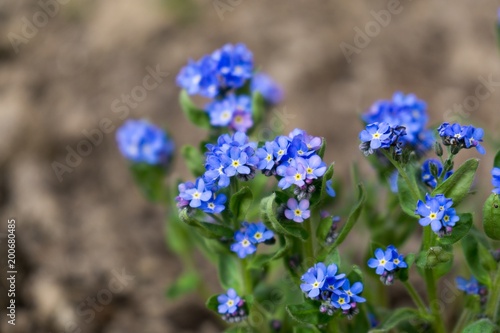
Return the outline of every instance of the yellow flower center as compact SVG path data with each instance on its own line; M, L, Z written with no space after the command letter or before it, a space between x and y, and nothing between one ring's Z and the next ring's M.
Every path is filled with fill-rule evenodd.
M444 221L448 222L450 219L450 217L449 216L445 216L444 219Z
M339 298L338 303L342 305L343 304L345 303L345 299L343 298Z
M257 239L257 240L262 238L262 234L260 232L256 232L258 233L255 233L254 238Z
M279 149L281 150L278 151L278 155L283 155L284 154L284 150Z
M236 167L240 166L240 162L237 160L233 160L232 162L232 166L236 168Z
M385 265L386 261L385 259L381 259L380 262L381 265Z
M312 174L313 173L313 169L310 167L309 166L306 170L308 174Z
M319 284L317 281L313 283L313 287L316 288L320 287L319 286Z
M399 260L398 259L394 259L393 261L395 264L399 264Z
M202 195L198 192L196 192L193 194L193 198L195 199L199 199L201 196Z
M294 212L295 215L297 216L301 216L302 211L300 209L296 209Z
M266 158L267 161L271 161L272 159L272 158L271 154L268 154Z
M226 304L228 304L226 305L230 307L234 305L234 301L232 300L228 300Z
M438 216L437 215L436 213L432 213L428 216L432 219L434 219Z
M381 134L377 132L373 134L373 138L375 139L379 139L381 135L379 135Z
M302 179L302 175L299 173L298 172L295 176L295 180L301 180Z
M245 238L242 242L242 245L245 247L251 244L250 243L247 239L246 240Z

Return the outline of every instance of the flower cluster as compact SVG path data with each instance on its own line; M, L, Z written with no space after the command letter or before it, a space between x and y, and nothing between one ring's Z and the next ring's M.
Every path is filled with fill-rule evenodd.
M496 167L494 168L493 168L491 172L492 176L492 184L494 188L492 192L498 195L500 194L500 168Z
M164 130L144 120L128 120L116 131L116 139L120 150L123 156L129 160L136 163L146 163L152 165L166 165L171 159L175 148L173 142Z
M437 182L440 177L442 177L443 170L443 166L439 160L433 159L428 159L422 164L421 171L421 178L424 183L433 189L437 186ZM448 179L453 173L452 169L444 174L443 180Z
M451 208L454 200L446 198L443 194L439 194L432 198L429 194L426 194L425 203L419 199L415 213L421 217L419 221L420 225L425 226L431 225L432 230L440 237L451 234L452 229L459 220L459 217L456 213L455 209Z
M442 139L444 145L452 147L452 153L455 154L462 148L468 149L472 148L476 148L480 154L485 154L485 149L480 144L483 140L484 133L483 129L474 127L470 125L468 126L462 126L457 123L452 124L444 123L439 126L438 131L439 135Z
M394 146L396 154L402 154L403 143L400 139L406 135L405 127L399 126L392 127L387 122L382 122L380 123L372 123L366 126L366 128L360 132L359 137L362 143L360 144L359 149L367 156L371 154L376 150L381 148L383 149L387 149Z
M376 249L374 254L376 258L370 258L367 263L370 268L374 268L377 275L380 275L380 280L386 285L391 285L394 283L395 275L400 269L407 268L407 264L404 260L404 256L398 253L398 251L393 245L389 245L385 251L383 249L379 248Z
M270 230L267 229L265 225L261 222L255 223L251 223L243 222L240 230L236 231L234 236L235 242L231 245L230 249L238 255L238 257L242 259L249 255L253 254L257 249L257 245L260 243L269 243L269 244L274 242L274 233Z
M338 308L350 319L353 315L358 313L357 304L367 301L360 295L363 290L363 285L360 281L351 285L345 274L338 274L338 268L336 264L331 264L327 266L323 263L319 262L309 269L301 278L302 283L300 286L301 290L310 298L322 302L318 311L332 315Z
M189 61L189 64L182 69L177 77L177 81L178 85L186 90L190 95L199 94L208 98L213 98L228 90L242 87L248 79L252 77L253 70L254 66L253 61L253 55L244 44L227 44L215 51L210 55L206 55L197 61Z
M235 131L246 131L253 126L252 113L252 101L245 91L243 91L250 79L250 88L252 92L259 92L269 105L278 104L282 99L283 94L279 86L268 76L262 73L254 74L253 53L243 44L228 44L210 54L204 56L198 61L190 61L180 72L177 77L177 83L191 95L198 94L213 100L204 107L209 116L211 126L228 127Z
M230 323L237 323L243 321L247 316L247 312L245 308L245 301L241 298L238 295L234 289L229 289L226 294L222 294L217 297L217 301L219 302L218 308L218 312L222 315L222 319Z
M370 108L363 116L363 120L366 124L381 123L386 123L392 128L397 128L401 126L405 128L406 135L400 137L401 146L408 146L419 154L421 154L432 148L434 138L431 130L427 129L428 117L427 110L427 106L425 102L419 99L413 94L406 95L401 92L395 92L391 100L380 100L374 103Z
M216 145L208 144L205 163L205 174L197 179L195 184L188 182L179 185L179 194L176 200L179 208L189 207L202 209L205 213L219 213L223 211L227 197L222 193L217 193L222 189L228 187L230 183L230 178L234 176L241 180L247 180L253 178L259 160L255 153L256 143L250 142L247 136L241 132L236 132L231 136L227 134L221 135L218 139Z

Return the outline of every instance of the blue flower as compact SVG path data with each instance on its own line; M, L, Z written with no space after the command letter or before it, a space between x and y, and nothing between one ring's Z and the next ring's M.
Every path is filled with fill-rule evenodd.
M128 120L116 131L116 138L119 149L123 156L129 160L136 163L146 163L152 165L165 165L171 160L174 150L174 143L167 135L165 131L158 127L144 120Z
M183 183L180 183L178 186L179 195L176 198L177 203L177 207L180 208L186 207L190 204L190 200L184 199L184 197L187 197L186 190L193 189L195 188L195 184L191 182L187 182Z
M321 288L322 288L325 282L326 276L326 266L322 263L317 263L306 272L301 278L304 283L301 284L300 287L303 292L307 294L307 296L311 298L315 298L319 296Z
M235 290L231 288L227 292L227 294L222 294L217 297L218 303L219 301L218 312L221 314L231 314L235 313L238 309L241 299L237 294Z
M392 250L387 248L386 252L379 248L375 252L375 258L370 258L368 261L368 266L371 268L376 268L376 274L381 275L386 271L390 272L395 269L394 264L392 260Z
M305 168L306 172L306 179L316 179L323 176L327 169L326 163L323 162L320 156L316 155L313 155L307 159L299 158L297 159L297 163L301 163Z
M266 102L272 105L275 105L281 102L283 98L283 90L273 81L271 77L266 74L262 73L258 73L253 76L252 80L251 87L252 92L258 92L262 95Z
M226 195L222 194L218 194L215 198L203 203L200 208L205 212L207 213L211 213L213 214L222 212L225 208L224 204L226 203L227 199Z
M259 164L258 162L257 168L260 170L272 170L276 163L274 159L274 151L276 144L275 142L266 142L264 146L256 150L256 155L259 159Z
M222 188L229 186L230 182L229 176L225 174L224 169L224 165L217 156L213 155L209 155L206 160L206 165L205 163L206 171L203 177L207 183L212 183L217 182L217 185Z
M351 301L349 296L346 292L342 291L338 291L340 292L333 293L331 297L331 304L336 308L340 308L343 310L349 310L351 307Z
M466 126L464 138L465 148L469 149L470 148L475 147L477 151L481 154L485 154L486 152L484 148L480 144L483 140L484 132L482 128L476 128L472 126Z
M208 54L197 61L190 60L187 66L183 67L177 77L177 84L186 90L188 94L192 95L197 94L209 98L215 97L219 92L219 83L216 74L216 63Z
M316 151L320 149L322 145L323 141L321 137L315 137L307 134L307 132L303 130L297 128L293 130L293 131L289 133L289 138L292 139L299 137L305 143L309 150L310 151Z
M238 231L237 230L234 237L236 242L231 245L230 247L231 251L235 252L238 256L238 257L242 259L249 255L253 254L256 250L256 247L252 242L246 232Z
M485 154L485 149L479 143L483 141L484 131L480 128L476 128L472 126L462 126L458 123L450 124L445 122L438 127L438 133L442 139L443 144L449 146L453 146L459 149L455 152L451 151L455 154L462 148L469 149L475 147L480 154Z
M478 281L477 281L473 275L470 280L466 280L465 278L461 277L457 277L456 280L457 289L464 291L466 294L473 295L478 295L480 290L480 286Z
M419 155L432 148L434 140L432 135L432 131L426 128L428 121L427 106L424 100L420 100L413 94L406 95L401 92L395 92L391 100L380 100L374 103L367 112L363 115L363 119L367 124L384 122L389 124L393 128L404 127L406 134L397 138L403 146L411 146Z
M253 54L242 44L233 45L228 44L210 54L206 55L197 61L189 61L188 65L181 69L177 77L177 84L186 90L190 95L199 94L204 97L213 98L219 95L224 95L228 90L239 88L243 86L247 80L251 78L253 69Z
M333 292L335 291L343 285L345 280L345 274L337 274L338 272L338 266L335 264L331 264L327 266L326 271L326 277L324 285L323 284L322 290L327 290Z
M425 204L423 201L419 200L417 204L417 210L414 212L422 217L419 221L420 225L425 226L431 225L431 227L434 232L438 232L442 227L441 219L443 218L444 214L444 210L440 208L440 204L437 199L428 197L427 196Z
M290 139L285 136L278 136L275 140L274 152L274 156L276 161L277 162L281 161L282 158L287 155L289 144L290 146Z
M427 193L425 203L420 200L418 201L415 213L421 217L419 223L423 226L431 225L432 230L441 237L452 233L452 227L460 220L453 207L451 208L453 204L452 199L447 198L443 195L439 194L434 197L432 197Z
M204 202L208 202L212 197L212 192L205 187L205 183L202 178L198 178L194 187L194 188L187 189L182 193L178 195L184 200L189 201L189 206L195 208L200 207Z
M304 199L299 202L294 198L290 198L287 202L287 208L289 208L285 210L285 215L287 219L292 220L296 222L301 223L306 219L310 218L310 210L308 209L310 204L308 200Z
M331 197L335 197L336 195L336 193L334 189L333 188L332 181L333 183L332 179L326 181L326 190L327 194Z
M245 132L253 125L251 113L252 113L252 105L250 97L245 95L241 95L237 96L233 94L229 94L223 99L219 100L215 100L206 106L206 111L209 115L211 125L216 126L228 126L237 131Z
M500 168L494 167L491 172L492 176L492 184L494 188L492 192L498 195L499 193L500 195Z
M284 177L278 183L278 188L285 189L289 187L294 184L300 187L305 185L306 173L306 169L303 164L299 163L293 163L288 166L284 165L280 165L277 169L277 175Z
M251 78L253 73L253 55L244 44L238 44L234 45L230 44L225 44L222 48L217 50L212 53L212 59L216 62L217 74L221 82L221 86L225 88L238 88L243 86L247 80Z
M274 233L270 230L266 228L266 226L261 222L257 222L259 223L253 223L249 224L247 228L246 233L249 238L251 242L255 244L262 243L273 238L274 237Z
M381 148L388 148L390 144L389 141L391 134L391 129L388 123L375 123L367 125L366 129L360 132L359 137L362 142L369 142L371 150Z
M230 177L236 174L249 174L251 170L249 166L246 165L248 161L248 155L240 149L236 147L231 147L226 155L222 155L221 158L225 166L224 173Z
M244 111L239 110L235 112L232 120L230 126L233 130L238 131L245 132L253 126L253 122L251 113Z
M363 284L360 282L355 282L351 287L350 282L347 278L345 280L342 286L343 291L350 297L351 301L353 301L357 303L361 303L366 302L366 299L358 295L363 291Z
M437 180L434 176L431 171L431 165L435 165L436 168L438 172L437 173L437 177L441 177L443 170L443 166L439 160L433 159L428 159L422 164L421 173L421 178L423 182L427 185L432 188L435 188L437 185ZM445 174L444 179L445 180L449 178L453 173L454 172L450 170Z
M387 249L392 251L392 261L396 269L399 268L406 268L408 267L407 264L404 260L404 256L398 253L398 251L393 245L389 245L387 248Z

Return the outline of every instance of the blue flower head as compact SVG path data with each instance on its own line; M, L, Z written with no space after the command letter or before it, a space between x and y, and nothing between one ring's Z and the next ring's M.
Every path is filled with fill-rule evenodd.
M384 252L381 248L377 248L375 252L375 258L370 258L368 261L368 267L376 269L376 275L382 275L385 271L390 272L394 270L395 266L392 260L393 252L390 248L385 251Z
M220 213L225 209L225 205L224 204L226 203L227 199L226 195L222 194L219 194L214 198L208 201L203 203L200 208L205 212L208 213L215 214Z
M385 251L383 249L379 248L375 250L375 258L370 258L368 261L368 267L376 269L376 274L380 275L380 279L385 285L389 285L393 284L395 278L395 274L401 269L408 268L407 264L404 260L404 256L398 253L398 251L393 245L389 245Z
M217 297L218 303L219 301L218 312L221 314L231 314L235 313L242 304L242 299L239 297L234 289L229 289L226 294L222 294Z
M478 295L480 291L480 285L479 283L474 276L471 276L470 280L466 280L465 278L461 277L457 277L456 280L457 289L463 291L467 294L472 295Z
M444 145L448 146L452 146L452 151L455 155L461 148L469 149L475 147L480 154L485 154L485 149L479 144L483 141L484 131L480 128L476 128L472 126L463 126L457 123L451 124L445 122L438 127L438 133L441 138Z
M443 166L439 160L433 159L428 159L422 164L421 173L421 178L423 182L427 185L432 188L435 188L437 185L437 181L436 177L432 174L431 169L431 165L434 165L437 171L437 178L441 177L443 170ZM453 171L449 170L445 175L443 180L445 180L449 178L453 173Z
M340 291L332 294L331 299L331 304L336 308L340 308L343 310L348 310L351 308L350 299L349 295L344 291Z
M208 202L213 196L212 192L206 188L204 180L202 178L198 178L194 187L184 188L179 187L180 191L179 197L183 200L189 202L189 206L193 208L197 208Z
M253 125L252 116L252 103L250 97L245 95L241 95L237 96L233 94L229 94L223 99L219 100L215 100L208 104L205 109L209 116L211 125L218 127L227 127L227 126L236 131L246 132Z
M119 149L123 156L134 163L146 163L152 165L165 165L171 160L174 150L174 143L167 135L165 131L158 127L144 120L128 120L116 131L116 138Z
M253 66L253 54L242 44L228 44L210 54L206 55L197 61L190 61L180 72L177 77L177 84L184 89L191 95L198 94L205 97L210 98L225 94L229 90L242 87L248 79L252 78Z
M344 283L346 281L345 277L346 275L342 273L343 274L338 274L338 266L335 264L331 264L327 266L326 271L326 277L325 282L322 288L322 290L333 292L337 291Z
M287 219L292 220L297 223L301 223L310 217L310 213L309 206L310 204L308 200L304 199L299 202L294 198L290 198L287 203L287 208L285 211L285 215Z
M421 217L419 221L420 225L425 226L430 225L433 231L440 237L451 234L453 227L459 219L454 208L451 208L453 204L452 199L447 198L441 194L431 197L428 193L424 202L419 199L415 213Z
M231 245L230 247L231 251L235 252L238 256L238 257L242 259L252 254L256 251L256 247L252 242L250 238L246 232L244 231L236 231L234 238L236 242Z
M316 298L320 295L320 291L324 284L326 279L326 266L321 262L316 264L307 271L301 278L303 282L300 286L301 290L310 298Z
M278 104L282 101L283 97L283 90L273 81L271 77L266 74L262 73L258 73L253 76L252 80L251 87L252 92L259 92L263 97L268 104L274 105Z
M500 194L500 168L494 167L491 172L492 176L492 184L494 188L492 192L495 194Z
M342 286L343 291L350 297L351 301L353 301L357 303L361 303L366 302L366 299L358 295L363 291L363 284L360 282L356 282L351 286L349 279L345 279L344 283Z
M409 146L420 155L431 148L434 141L431 130L427 129L428 117L426 104L423 100L419 100L414 94L408 94L406 95L401 92L395 92L391 100L380 100L374 103L367 112L363 115L363 119L366 124L386 122L391 128L404 127L406 135L398 137L398 141L404 146Z
M272 239L274 237L274 233L270 230L266 228L266 226L261 222L257 222L259 223L253 223L249 224L247 228L246 233L252 243L255 244L262 243Z

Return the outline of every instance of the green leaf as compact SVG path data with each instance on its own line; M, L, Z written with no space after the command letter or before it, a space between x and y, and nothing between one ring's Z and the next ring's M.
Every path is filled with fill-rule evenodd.
M180 94L179 101L182 109L187 118L194 124L199 127L207 129L210 129L211 126L208 114L203 110L199 109L192 101L188 93L183 89Z
M415 254L411 253L409 255L408 253L404 259L408 267L406 268L400 269L398 272L398 278L403 282L407 281L409 277L409 272L416 258Z
M234 326L229 328L224 331L224 333L252 333L257 331L253 328L247 325L242 324L244 325Z
M408 184L400 174L398 174L398 180L397 178L398 188L398 196L402 210L407 214L412 217L416 217L415 212L416 207L418 203L414 201L413 196Z
M351 270L347 275L348 280L351 282L351 285L356 282L363 282L363 274L361 270L357 265L353 265Z
M213 295L206 301L205 305L206 303L207 308L217 313L218 313L218 307L219 303L217 299L219 295Z
M130 166L131 172L135 181L148 200L154 202L158 202L166 199L167 195L167 191L163 183L165 174L165 168L161 166L150 165L143 163L135 163Z
M270 253L272 254L257 254L255 255L251 258L247 267L249 269L255 269L260 270L262 269L274 258L274 254Z
M231 288L235 289L238 293L242 293L242 289L240 275L240 264L236 256L232 254L220 254L218 262L218 274L221 285L226 290Z
M330 216L320 220L320 222L316 230L317 240L318 238L319 242L324 242L326 239L331 229L333 222L333 220L331 216Z
M303 324L309 324L316 325L323 324L329 321L332 318L326 314L320 313L318 309L319 307L318 305L309 301L299 304L286 306L286 310L290 317L296 321Z
M252 192L249 187L246 186L241 188L238 192L231 196L230 202L229 206L231 211L236 218L238 222L244 221L246 215L250 208L253 201L253 196Z
M324 158L324 154L326 150L326 140L323 136L322 138L322 143L320 148L318 152L318 154L321 158L322 159Z
M340 269L341 262L341 258L339 252L337 248L334 248L329 252L324 260L325 265L336 264Z
M419 314L417 310L409 308L401 308L396 310L375 330L369 332L387 332L403 322L413 320L419 318Z
M168 288L166 292L166 296L171 299L175 299L179 297L189 293L195 291L199 284L200 280L199 275L195 272L188 272L183 274Z
M293 326L293 333L316 333L320 332L317 328L313 327Z
M499 168L500 168L500 151L498 151L495 157L494 162L494 167Z
M480 162L476 159L469 159L463 164L446 180L434 189L431 196L435 196L437 194L444 194L448 198L452 198L454 205L458 204L469 194L470 188L474 180L476 171Z
M462 239L461 243L465 258L468 265L472 273L480 283L487 286L491 286L491 280L489 275L482 265L479 254L479 244L475 237L470 234Z
M453 257L446 247L435 246L430 248L426 251L422 251L417 255L415 263L419 267L425 269L432 269L441 264L447 263L451 261Z
M261 212L263 221L270 223L271 229L280 234L288 235L305 240L310 236L304 228L298 223L291 221L287 221L281 222L278 218L276 214L276 203L275 201L276 195L275 193L265 198L261 202ZM262 215L262 210L264 212Z
M233 237L234 233L233 230L225 226L218 224L198 221L196 218L189 215L186 207L179 212L179 216L180 220L189 225L196 228L204 237L210 238L219 239L224 237L229 238Z
M486 201L483 208L483 227L486 235L490 238L494 240L500 240L500 197L495 194L491 194Z
M352 209L350 214L346 222L340 232L338 237L334 243L332 247L338 247L345 239L358 220L362 210L365 199L365 193L363 185L359 183L358 188L358 199L356 205Z
M482 319L480 320L475 322L469 325L463 329L462 333L493 333L498 332L498 327L488 319Z
M451 235L447 235L439 238L439 243L449 245L453 244L457 242L468 234L473 224L473 218L472 214L468 213L458 214L460 219L453 228Z
M181 153L189 170L195 177L199 177L204 174L205 170L204 163L204 158L200 151L194 147L190 145L184 145L181 149Z
M315 204L312 205L315 206L315 205L323 202L324 200L328 195L326 190L327 186L326 184L328 180L331 180L334 174L334 164L332 163L328 168L322 178L322 183L320 192L320 196L319 201Z
M187 253L191 249L193 245L190 241L188 230L186 230L188 227L180 221L177 212L171 212L167 220L165 231L165 236L166 242L169 248L174 252L179 255Z

